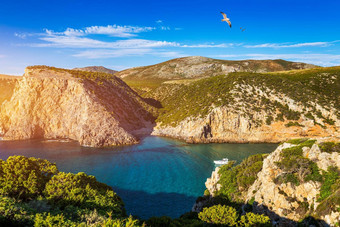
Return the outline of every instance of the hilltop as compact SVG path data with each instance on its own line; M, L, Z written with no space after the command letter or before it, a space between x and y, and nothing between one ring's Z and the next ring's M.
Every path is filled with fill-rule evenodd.
M192 56L190 57L186 57L174 59L168 61L153 65L128 69L118 72L114 75L121 78L130 86L137 89L148 90L159 86L162 82L170 80L189 79L193 79L202 78L231 73L232 72L254 72L261 73L266 72L283 71L297 69L306 69L318 67L310 64L296 62L292 62L278 59L279 60L243 60L237 61L225 60L221 60L198 56Z
M12 140L40 138L49 139L60 139L65 138L75 140L84 146L100 147L138 143L138 136L145 128L149 128L153 121L153 117L149 112L152 108L137 94L121 80L113 75L104 73L69 70L44 66L34 66L26 68L23 78L18 80L11 99L4 102L1 107L0 118L0 129L3 139Z
M89 67L75 68L73 70L87 71L90 72L99 72L111 74L113 75L114 74L118 71L110 69L109 69L102 66L87 66Z

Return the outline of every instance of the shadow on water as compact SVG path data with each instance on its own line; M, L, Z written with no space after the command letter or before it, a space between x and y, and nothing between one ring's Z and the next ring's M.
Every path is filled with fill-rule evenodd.
M172 218L177 218L181 215L185 213L190 211L197 198L193 196L188 196L183 194L175 193L168 193L164 192L151 194L143 191L137 191L119 188L120 187L113 187L114 191L123 199L127 213L132 215L137 214L138 218L147 219L153 216L168 216ZM143 204L141 204L140 200L143 200Z

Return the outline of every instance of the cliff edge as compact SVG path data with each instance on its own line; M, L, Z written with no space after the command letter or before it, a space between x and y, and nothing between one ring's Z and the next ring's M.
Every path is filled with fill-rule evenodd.
M151 130L153 118L147 110L150 106L121 80L110 74L61 69L43 66L26 67L23 78L18 80L11 99L4 102L1 107L0 118L0 126L3 140L18 140L38 138L51 139L66 138L78 141L83 146L99 147L130 144L138 143L138 133L144 130Z

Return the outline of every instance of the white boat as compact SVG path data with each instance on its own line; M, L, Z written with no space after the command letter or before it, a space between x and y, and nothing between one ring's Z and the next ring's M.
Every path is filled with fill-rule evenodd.
M221 160L217 160L213 162L217 165L224 165L228 163L228 158L224 158Z

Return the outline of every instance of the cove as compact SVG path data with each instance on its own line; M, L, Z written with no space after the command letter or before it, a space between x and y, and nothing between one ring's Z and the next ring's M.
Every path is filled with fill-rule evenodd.
M77 142L43 141L32 140L22 141L0 141L0 158L4 160L13 155L23 155L29 157L43 158L56 163L60 171L77 173L82 172L95 176L98 180L111 186L123 200L128 214L134 215L144 219L154 216L168 216L175 218L186 212L190 211L197 197L203 195L206 180L211 174L215 167L213 161L226 158L240 162L245 158L253 154L273 152L277 144L187 144L181 141L158 137L149 136L143 139L138 145L109 148L93 148L81 147Z

